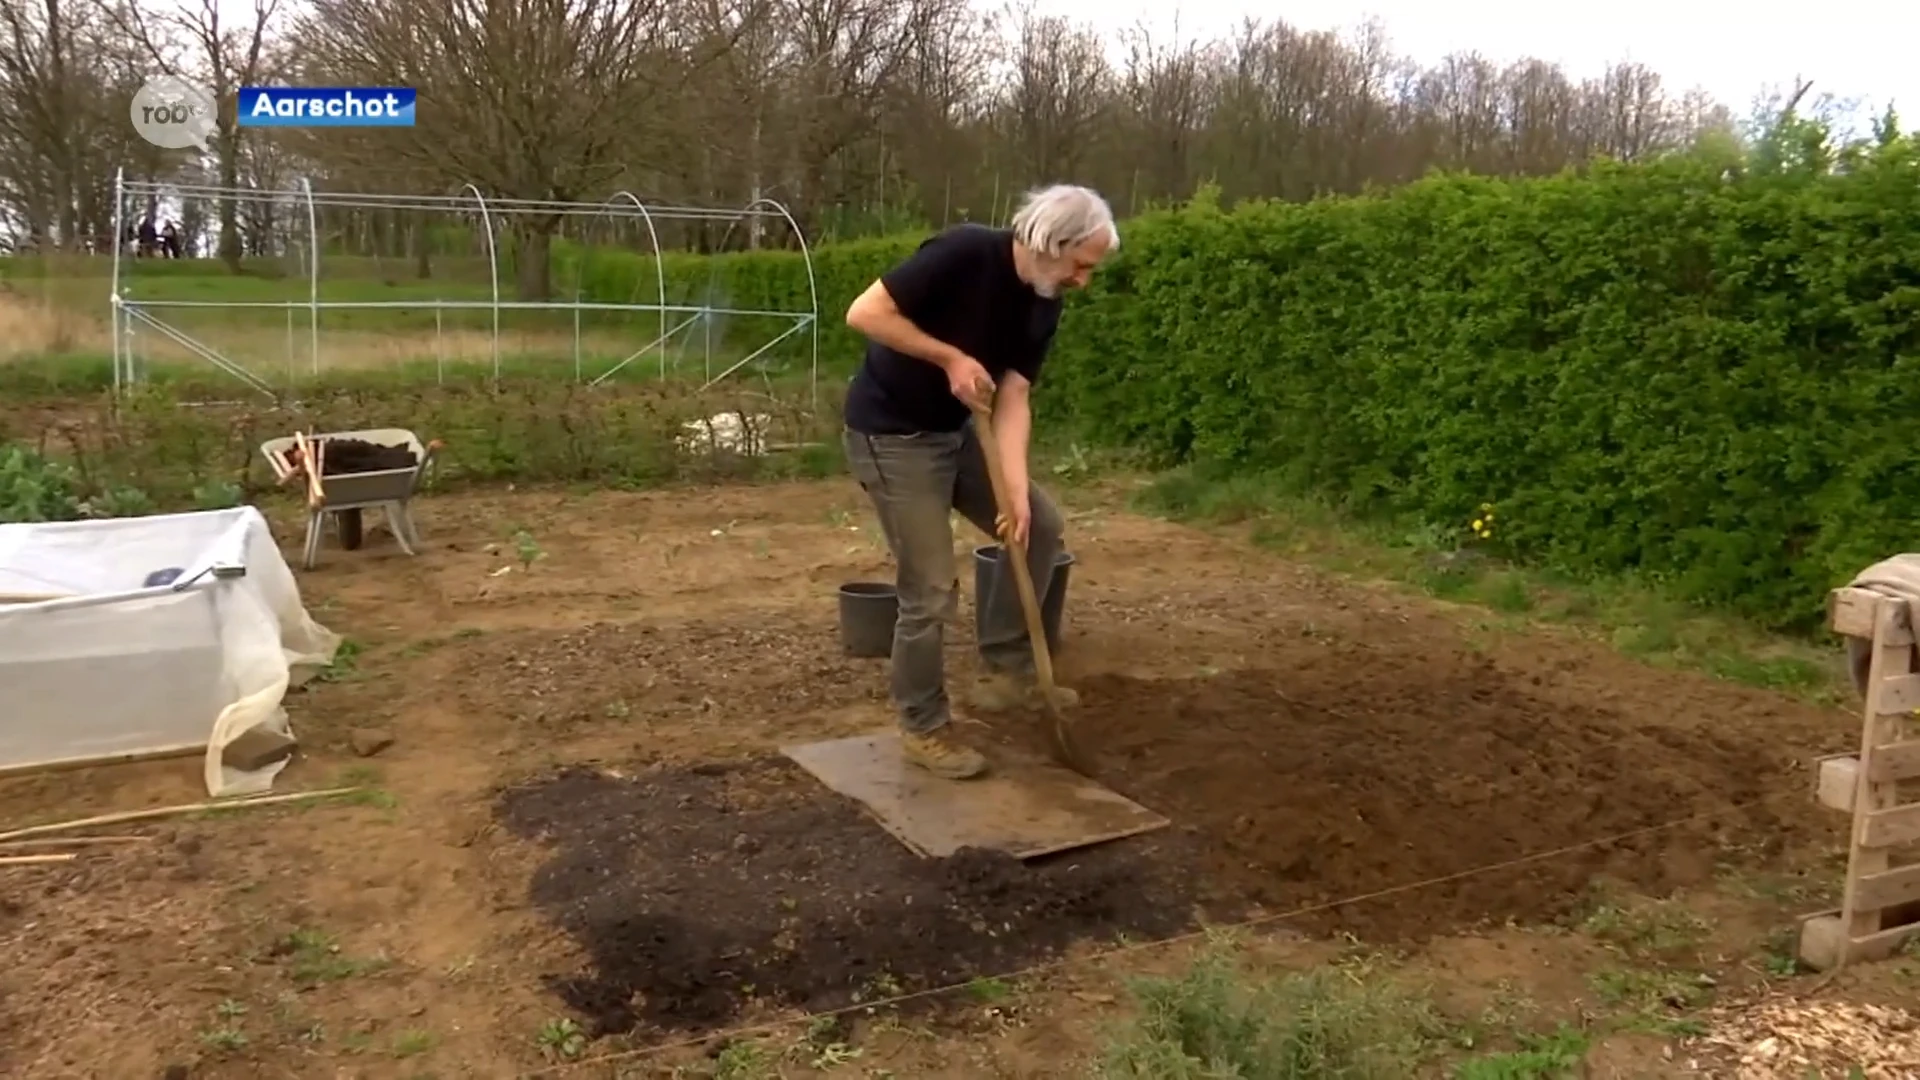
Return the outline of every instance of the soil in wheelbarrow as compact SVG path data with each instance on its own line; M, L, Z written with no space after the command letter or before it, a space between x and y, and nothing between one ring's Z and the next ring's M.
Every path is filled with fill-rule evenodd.
M410 447L380 445L363 440L347 438L332 438L325 441L322 457L323 475L344 475L415 468L419 459Z
M732 1023L757 1003L820 1010L998 975L1050 958L1079 942L1167 936L1190 926L1193 914L1178 835L1164 834L1023 863L1001 853L970 850L945 859L921 858L783 758L673 770L611 771L575 768L503 794L496 810L510 831L547 845L551 854L530 885L532 903L576 939L587 959L583 969L543 972L545 981L595 1035L630 1031L699 1033Z

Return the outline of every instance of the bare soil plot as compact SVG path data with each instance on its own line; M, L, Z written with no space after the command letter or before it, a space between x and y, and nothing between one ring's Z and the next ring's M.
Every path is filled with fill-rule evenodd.
M835 639L833 586L889 576L885 552L850 484L822 483L645 494L555 492L434 497L415 508L430 553L408 560L377 530L359 553L330 548L302 586L319 619L354 640L341 672L290 701L304 750L281 787L360 781L377 790L347 804L186 820L151 829L152 844L95 851L66 866L5 870L0 889L0 1068L30 1077L144 1077L184 1064L194 1077L505 1076L581 1054L589 1037L619 1032L624 1045L701 1036L795 1008L833 1008L1009 970L1262 912L1315 939L1340 931L1380 944L1503 942L1486 963L1457 962L1463 978L1516 964L1506 923L1545 923L1577 911L1601 875L1655 893L1708 886L1728 866L1779 868L1822 848L1834 831L1807 794L1806 759L1852 739L1850 717L1702 677L1649 669L1567 636L1469 636L1455 614L1388 593L1333 582L1230 539L1122 513L1093 495L1073 517L1075 568L1061 671L1083 690L1083 723L1112 788L1175 819L1173 829L1024 867L988 857L927 864L774 755L781 742L852 734L889 722L882 663L844 658ZM0 823L194 800L197 768L174 762L0 781ZM1111 988L1030 1005L1036 1027L996 1034L1010 1075L1045 1075L1089 1036L1071 1017L1110 1010ZM988 747L1038 738L1017 716L967 729ZM396 740L370 759L352 749L368 728ZM969 666L965 628L953 633L952 671ZM1617 844L1589 842L1660 826Z

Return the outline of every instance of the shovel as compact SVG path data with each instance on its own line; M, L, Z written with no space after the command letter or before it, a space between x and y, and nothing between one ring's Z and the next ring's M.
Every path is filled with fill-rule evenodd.
M1057 701L1053 668L1039 603L1029 569L1025 542L1002 536L1005 552L1012 567L1035 663L1036 680L1051 721L1048 732L1052 754L1057 762L1084 776L1093 776L1088 760L1074 741L1070 724ZM972 404L980 441L987 466L995 502L1002 520L1011 522L1012 514L1000 452L992 425L990 404Z

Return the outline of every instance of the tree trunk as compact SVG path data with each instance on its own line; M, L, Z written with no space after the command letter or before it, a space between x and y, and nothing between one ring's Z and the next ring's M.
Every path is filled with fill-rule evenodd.
M557 216L542 215L525 219L515 224L515 247L514 256L518 299L523 302L545 302L551 298L551 241L559 220Z
M54 196L57 200L55 224L58 230L56 245L61 250L81 250L77 234L76 196L77 178L74 167L75 150L69 119L71 94L67 66L68 50L65 15L59 2L48 0L45 9L50 70L49 111L54 144L48 147L53 166Z
M415 267L416 277L422 280L430 279L432 275L430 252L431 229L429 221L422 215L416 214L410 231L414 245Z
M238 221L238 201L232 194L239 186L239 150L240 134L236 121L229 121L230 126L219 134L215 145L222 194L218 201L220 229L218 253L230 273L239 274L241 270L243 247Z

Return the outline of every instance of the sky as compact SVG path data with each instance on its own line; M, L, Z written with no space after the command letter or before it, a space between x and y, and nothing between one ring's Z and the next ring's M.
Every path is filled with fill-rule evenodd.
M1280 18L1302 29L1352 31L1370 17L1379 19L1395 52L1429 65L1452 52L1477 51L1499 63L1530 56L1558 63L1575 79L1599 74L1612 62L1632 59L1659 73L1675 96L1697 86L1742 118L1769 87L1790 88L1796 77L1814 80L1813 94L1860 100L1863 116L1877 116L1890 99L1905 105L1904 128L1920 128L1920 63L1910 59L1920 35L1920 4L1912 0L1827 0L1790 5L1784 0L1596 0L1557 4L1526 0L1283 0L1033 0L1037 10L1092 25L1110 37L1144 22L1159 38L1228 36L1246 17ZM245 23L252 0L215 0L225 17ZM1001 8L1008 0L974 0L984 7Z
M1813 80L1813 96L1829 93L1840 99L1858 98L1869 115L1878 114L1891 98L1904 107L1903 128L1920 128L1920 64L1911 59L1920 34L1920 4L1909 0L1833 0L1790 6L1780 0L1597 0L1569 4L1519 0L1297 0L1265 4L1244 0L1190 0L1182 5L1124 0L1035 0L1039 12L1066 16L1112 34L1142 23L1171 41L1177 22L1180 37L1208 38L1229 33L1244 17L1279 18L1300 29L1349 31L1373 16L1381 22L1395 53L1429 64L1453 52L1477 51L1498 63L1530 56L1558 63L1575 79L1599 74L1608 64L1629 59L1658 72L1674 95L1698 87L1742 117L1769 86L1790 87L1796 77Z

